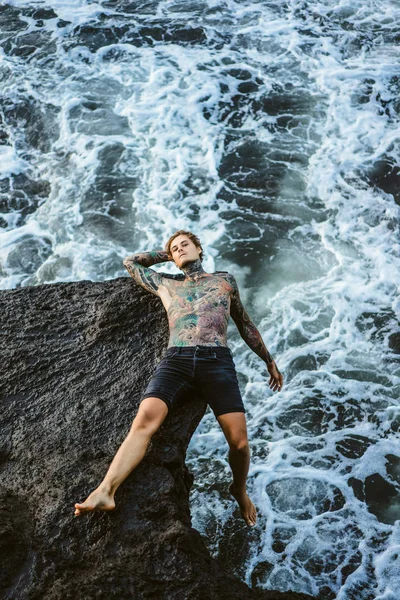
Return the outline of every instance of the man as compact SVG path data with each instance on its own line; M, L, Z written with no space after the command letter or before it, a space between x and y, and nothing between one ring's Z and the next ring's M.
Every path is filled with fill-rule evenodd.
M173 234L166 244L165 251L145 252L124 258L123 264L135 281L145 289L160 298L167 312L170 333L168 347L145 391L129 433L117 452L101 484L90 494L85 502L75 504L75 516L93 510L111 510L115 508L114 495L119 486L142 459L153 435L176 404L179 396L183 391L200 390L210 405L221 427L229 445L229 462L234 476L228 490L238 503L243 518L248 525L253 526L256 522L256 509L246 491L246 482L250 460L250 455L244 409L231 352L227 345L226 334L230 315L233 319L242 337L248 345L266 364L270 375L269 386L274 391L282 389L283 378L276 364L266 348L259 332L242 305L237 284L233 275L223 271L208 273L202 268L203 250L199 239L191 231L179 230ZM172 275L155 271L148 266L170 260L174 261L184 274Z

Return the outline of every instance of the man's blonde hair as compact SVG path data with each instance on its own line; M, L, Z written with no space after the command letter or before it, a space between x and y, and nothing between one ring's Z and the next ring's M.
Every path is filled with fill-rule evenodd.
M170 237L165 246L165 250L167 253L169 259L172 259L172 254L170 248L172 243L174 239L180 235L186 235L196 246L201 248L201 251L199 252L199 256L201 263L203 260L203 251L200 240L196 235L189 231L182 230L177 231Z

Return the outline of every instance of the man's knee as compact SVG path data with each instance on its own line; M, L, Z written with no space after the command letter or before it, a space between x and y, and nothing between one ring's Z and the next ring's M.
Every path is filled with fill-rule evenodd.
M249 451L249 446L248 442L247 437L234 437L229 440L229 446L230 450L243 454L247 454Z
M168 407L161 399L155 398L145 398L140 404L138 412L131 425L131 432L143 432L151 435L156 432L164 420L168 413Z

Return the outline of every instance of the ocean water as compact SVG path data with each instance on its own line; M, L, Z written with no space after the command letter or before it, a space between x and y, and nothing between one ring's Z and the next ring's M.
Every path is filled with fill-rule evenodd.
M400 600L400 339L399 316L400 250L399 241L400 169L400 3L393 0L240 1L2 0L0 14L0 289L87 279L99 281L127 275L121 260L136 251L160 249L174 230L187 227L199 235L205 250L205 271L227 270L236 275L244 304L285 377L282 392L271 392L265 366L242 340L231 320L229 338L245 403L252 455L248 490L259 511L256 528L246 528L227 492L230 476L225 439L209 409L189 445L188 463L196 479L191 495L192 524L203 534L211 553L249 585L262 589L293 590L321 596L325 600ZM155 266L155 270L177 272L173 264Z

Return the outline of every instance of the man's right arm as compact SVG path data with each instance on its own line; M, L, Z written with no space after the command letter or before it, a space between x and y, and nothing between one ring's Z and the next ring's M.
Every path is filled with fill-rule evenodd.
M122 262L129 273L139 285L156 296L159 296L158 290L159 286L163 284L162 276L154 270L147 267L163 262L169 261L167 253L163 250L158 251L142 252L126 257Z

